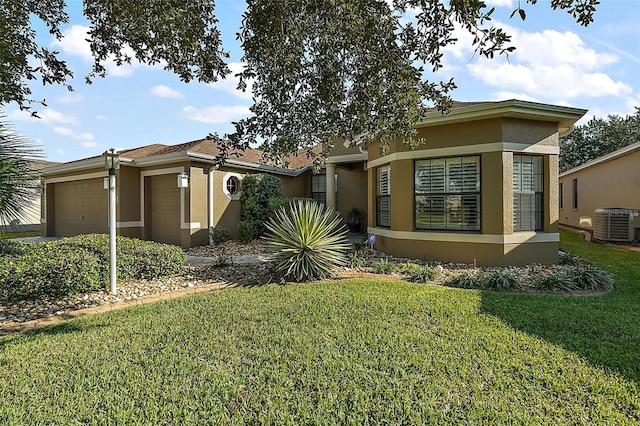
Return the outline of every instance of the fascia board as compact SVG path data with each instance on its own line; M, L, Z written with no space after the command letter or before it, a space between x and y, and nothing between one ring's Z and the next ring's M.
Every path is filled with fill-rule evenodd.
M263 164L259 164L230 159L227 159L225 163L239 168L267 172L289 176L297 176L307 170L311 166L305 166L294 170L277 167ZM215 157L210 155L191 152L187 152L189 158L212 163L215 161Z
M576 108L544 104L515 100L504 101L474 105L452 109L449 114L444 115L439 112L431 112L426 115L424 119L417 123L415 127L417 128L468 121L501 117L509 117L535 119L543 121L559 122L562 127L568 127L585 114L588 110Z
M103 155L98 157L94 157L82 160L75 161L68 163L64 163L42 169L41 172L42 176L49 176L54 174L70 172L96 168L104 167L105 161ZM126 157L120 157L119 159L120 163L131 164L133 160Z
M567 171L559 174L559 177L563 177L587 168L603 163L614 160L625 155L627 155L636 151L640 150L640 142L632 144L618 150L581 165Z

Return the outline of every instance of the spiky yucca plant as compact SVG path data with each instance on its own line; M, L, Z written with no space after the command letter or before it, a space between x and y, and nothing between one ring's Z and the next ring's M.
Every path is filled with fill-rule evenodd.
M274 258L277 270L281 272L285 278L294 280L299 282L328 276L334 268L347 265L346 253L350 247L346 238L346 230L340 224L340 217L322 205L310 200L294 200L289 205L289 210L282 206L266 224L267 232L263 238L268 242L275 254Z

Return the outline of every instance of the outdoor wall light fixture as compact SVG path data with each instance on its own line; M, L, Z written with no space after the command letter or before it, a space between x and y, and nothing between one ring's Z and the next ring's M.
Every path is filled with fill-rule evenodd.
M177 180L178 188L187 188L189 185L189 177L186 171L184 171L179 174L178 173Z

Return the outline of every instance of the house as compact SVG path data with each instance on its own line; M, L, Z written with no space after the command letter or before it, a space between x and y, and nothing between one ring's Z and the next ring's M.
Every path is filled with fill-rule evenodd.
M122 151L119 156L120 167L116 172L116 225L118 235L151 240L189 247L208 244L208 227L227 228L235 237L240 216L241 181L247 173L267 172L279 176L282 182L283 197L312 197L324 202L325 179L323 174L313 175L311 160L301 152L288 158L288 167L277 167L261 163L262 151L247 148L238 158L232 155L220 169L214 167L215 157L221 152L214 141L204 139L171 146L158 144ZM51 167L44 172L45 188L40 232L46 236L69 236L87 233L108 233L108 199L104 182L107 172L104 166L104 156L96 156ZM366 193L357 186L347 186L338 193L339 210L345 218L349 207L366 207ZM337 179L346 182L354 181L352 171L346 166L336 173L333 183ZM188 187L178 187L177 176L184 173L188 176ZM361 184L366 187L366 171L362 170Z
M559 215L561 224L576 227L589 229L593 228L593 218L595 209L608 208L640 209L640 145L639 141L618 150L562 173L559 176Z
M432 111L417 126L418 136L426 138L426 144L410 151L400 142L392 143L388 152L381 154L377 142L366 148L336 142L321 174L314 175L308 158L302 154L293 155L287 168L261 164L261 151L249 149L217 170L212 165L219 148L211 141L202 140L174 146L152 145L121 152L117 181L117 228L120 235L149 239L190 247L207 243L208 226L223 227L235 232L240 215L241 180L246 173L267 172L281 176L284 197L312 197L339 211L344 218L353 207L366 211L367 231L376 235L375 247L391 255L484 265L551 264L558 261L558 136L568 132L586 110L514 100L497 102L456 103L448 116ZM71 235L90 232L107 232L107 196L102 183L107 174L100 156L54 166L45 172L46 185L42 235ZM175 177L184 172L190 177L188 187L178 188Z

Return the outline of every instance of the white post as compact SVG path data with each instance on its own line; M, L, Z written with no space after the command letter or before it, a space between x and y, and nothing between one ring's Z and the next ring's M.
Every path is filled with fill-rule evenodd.
M110 286L111 294L115 295L117 290L116 283L116 237L116 170L112 167L109 171L109 224L110 268Z
M326 163L326 173L325 177L326 181L326 206L328 209L335 210L336 206L335 191L335 177L336 165L331 163Z

